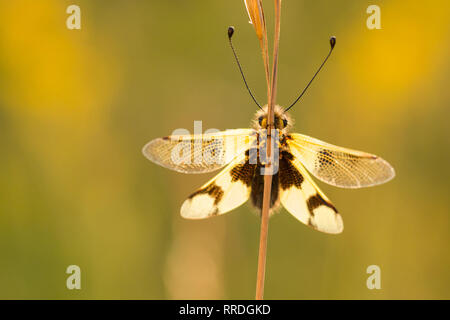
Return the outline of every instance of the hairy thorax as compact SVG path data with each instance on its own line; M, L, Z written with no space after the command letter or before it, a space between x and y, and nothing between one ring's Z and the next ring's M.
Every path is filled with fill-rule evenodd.
M292 126L293 122L292 118L285 112L281 106L275 104L274 111L274 129L279 130L281 135L284 135L288 133ZM257 131L267 129L268 125L268 107L269 106L265 105L262 110L258 110L255 115L253 122L253 128Z

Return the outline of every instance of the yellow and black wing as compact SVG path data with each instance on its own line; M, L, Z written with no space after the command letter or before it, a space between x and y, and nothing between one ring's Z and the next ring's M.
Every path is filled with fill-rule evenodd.
M144 146L143 153L148 159L164 167L183 173L204 173L216 170L224 166L232 161L237 156L245 153L256 140L256 132L252 129L235 129L215 133L191 135L174 135L166 137L154 139Z
M341 216L331 202L323 193L314 182L301 163L294 155L287 151L283 151L281 155L279 173L279 189L280 201L284 208L300 221L314 229L326 233L335 234L343 232L343 221Z
M395 176L395 172L391 165L383 159L377 156L363 152L344 148L332 145L314 138L299 134L291 134L286 137L286 141L289 147L290 152L317 178L322 181L335 186L346 188L358 188L372 186L384 183L390 180Z
M248 159L248 152L244 152L239 155L226 167L214 177L185 200L181 208L181 216L190 219L202 219L228 212L241 205L247 201L251 192L251 182L253 178L256 165L249 164Z

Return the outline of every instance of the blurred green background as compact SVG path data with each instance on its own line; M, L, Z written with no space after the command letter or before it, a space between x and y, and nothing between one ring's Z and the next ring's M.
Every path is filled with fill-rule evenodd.
M258 44L242 1L175 0L167 1L76 1L81 8L81 30L66 29L66 8L75 1L53 0L27 1L0 1L0 228L0 298L114 299L250 299L254 298L260 218L247 204L229 214L203 221L182 220L178 212L184 199L213 175L186 175L169 171L146 160L140 152L143 145L155 137L167 135L179 127L193 131L193 120L203 120L203 128L229 129L247 127L256 109L245 89L227 43L226 31L229 24L237 27L234 40L250 84L260 101L265 101L265 81ZM296 121L295 130L331 143L377 154L389 161L396 169L397 177L387 184L369 189L345 190L318 183L344 216L345 231L339 236L328 235L308 229L283 209L270 220L265 298L272 299L379 299L450 298L449 214L449 94L449 1L367 1L283 0L278 103L288 105L312 76L329 49L328 37L337 36L336 50L304 98L291 112ZM81 267L82 290L66 290L66 268L73 263ZM381 290L366 289L366 268L373 264L381 266ZM374 3L380 6L382 30L367 30L367 6ZM273 2L264 0L269 27L272 31Z

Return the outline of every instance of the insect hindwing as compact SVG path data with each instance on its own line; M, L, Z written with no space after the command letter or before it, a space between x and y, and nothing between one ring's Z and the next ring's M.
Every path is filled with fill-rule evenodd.
M298 159L288 153L289 157L284 156L280 164L280 199L282 204L285 208L289 212L300 221L316 230L327 233L335 234L343 232L343 224L342 217L338 214L336 209L313 181Z
M244 161L247 156L245 152L238 156L226 167L222 171L189 197L183 204L181 208L181 216L185 218L194 219L201 219L225 213L241 205L247 201L250 195L251 188L248 182L252 179L254 172L253 167L246 166Z

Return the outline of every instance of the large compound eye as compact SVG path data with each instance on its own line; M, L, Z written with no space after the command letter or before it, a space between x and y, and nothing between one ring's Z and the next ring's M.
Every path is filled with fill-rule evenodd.
M288 123L286 119L283 119L283 123L284 127L286 127Z
M262 126L263 116L260 116L258 119L259 125Z

